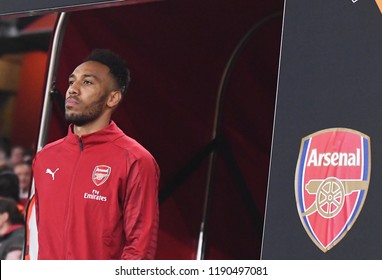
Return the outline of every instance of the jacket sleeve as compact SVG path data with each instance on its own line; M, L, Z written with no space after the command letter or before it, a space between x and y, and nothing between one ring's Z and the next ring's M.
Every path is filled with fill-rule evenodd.
M145 259L154 259L156 251L159 219L158 193L159 175L159 168L153 157L149 156L140 158L135 161L129 171L127 182L127 189L125 195L123 206L123 217L126 242L122 254L121 259L128 259L132 260Z

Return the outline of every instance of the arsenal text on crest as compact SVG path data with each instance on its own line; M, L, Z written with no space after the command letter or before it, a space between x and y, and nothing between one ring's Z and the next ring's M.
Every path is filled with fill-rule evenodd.
M355 153L341 153L336 152L332 153L328 152L329 153L319 153L318 154L317 149L313 149L310 156L308 161L307 166L312 166L310 165L317 166L360 166L361 164L360 154L360 150L361 149L357 148Z

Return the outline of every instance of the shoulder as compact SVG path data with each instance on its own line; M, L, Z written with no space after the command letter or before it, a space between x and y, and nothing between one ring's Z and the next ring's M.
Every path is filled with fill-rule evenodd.
M22 227L20 227L16 229L12 232L12 238L17 239L24 238L25 233L25 229L24 226Z
M55 153L56 149L63 143L65 138L60 138L62 139L57 140L46 145L39 151L36 154L34 158L34 162L38 161L41 157L48 157L51 155L49 154Z
M141 144L136 140L124 134L124 135L114 141L115 146L116 145L128 153L132 155L138 159L141 158L153 158L153 155Z
M60 138L62 139L57 140L46 145L36 154L39 154L44 153L51 150L55 148L61 144L62 144L65 138Z
M113 144L117 146L124 151L124 154L130 159L140 164L147 165L152 165L157 166L156 160L155 159L153 155L141 144L136 140L124 134L113 142Z
M25 234L25 228L23 225L21 228L21 226L18 228L13 230L8 234L6 236L5 240L3 240L2 244L6 243L4 242L11 243L17 243L15 242L23 243L24 238Z
M25 229L24 227L20 227L8 235L6 239L2 240L0 248L0 257L2 260L5 259L6 255L10 249L16 247L21 249L24 244Z

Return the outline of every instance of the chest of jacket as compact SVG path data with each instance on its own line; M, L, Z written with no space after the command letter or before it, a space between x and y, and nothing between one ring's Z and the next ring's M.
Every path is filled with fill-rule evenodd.
M107 145L99 147L92 147L82 150L78 149L68 149L62 145L62 147L57 147L52 154L48 151L39 157L34 169L36 188L39 197L41 214L48 213L47 219L54 219L58 222L66 223L74 215L88 213L98 219L100 223L105 215L121 215L118 212L121 208L122 203L121 198L125 197L127 183L130 166L125 154L119 150Z

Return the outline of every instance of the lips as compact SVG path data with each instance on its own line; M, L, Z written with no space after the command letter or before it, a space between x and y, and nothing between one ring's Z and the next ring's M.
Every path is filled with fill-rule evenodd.
M76 105L79 104L79 101L73 98L74 97L70 97L66 99L65 104L66 107L71 107Z

